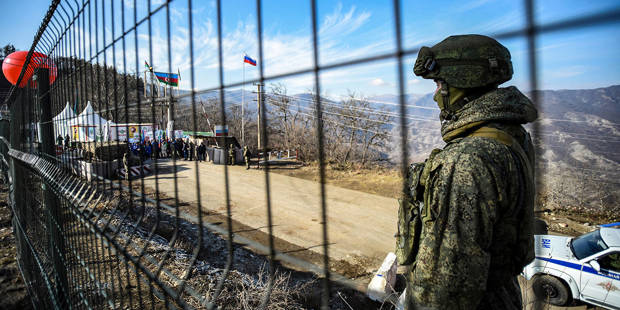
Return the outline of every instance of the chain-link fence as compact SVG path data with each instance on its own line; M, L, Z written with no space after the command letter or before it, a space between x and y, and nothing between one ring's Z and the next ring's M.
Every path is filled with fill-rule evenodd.
M345 299L339 290L359 289L359 283L342 274L336 265L347 250L339 236L343 225L329 216L331 203L327 194L326 175L327 155L338 154L325 143L334 137L332 129L343 128L392 140L400 159L409 159L412 118L407 101L405 72L411 65L405 61L418 53L420 46L406 48L403 43L402 2L392 1L394 51L326 64L319 62L320 35L316 0L310 1L312 65L303 69L265 75L264 58L263 2L258 0L255 5L258 78L236 82L225 82L222 49L222 1L215 1L215 24L210 38L194 34L196 2L188 1L185 17L171 9L172 1L147 2L145 14L138 14L137 1L53 1L36 35L17 83L4 103L10 111L0 119L2 164L5 179L11 183L10 199L18 245L19 266L35 305L41 308L226 308L242 299L247 308L284 309L314 305L327 308L337 303L351 307L353 292ZM318 162L317 188L309 193L317 204L305 206L309 213L292 214L315 227L296 233L309 236L310 245L298 246L285 235L295 233L282 227L286 212L300 212L285 209L276 188L281 180L270 173L272 166L268 153L278 135L296 136L286 125L279 134L270 129L270 107L280 108L285 119L288 100L300 100L277 90L269 92L259 88L267 82L305 75L311 75L314 95L296 116L313 124L309 143L286 147L287 157L313 156ZM321 72L393 60L396 73L397 109L389 114L362 104L346 110L322 96ZM224 164L231 149L240 149L247 144L245 122L241 119L242 142L217 135L216 122L224 128L238 115L224 112L240 104L229 91L253 83L259 85L256 113L261 120L254 125L258 141L252 163L263 166L262 174L250 181L236 176L229 166L223 164L218 172L204 170L199 161L185 162L196 154ZM537 36L548 33L619 22L619 9L541 25L535 22L533 0L524 0L525 28L498 33L489 28L488 34L498 39L526 38L530 89L538 90ZM167 73L159 78L168 85L177 85L171 45L186 43L190 90L181 92L178 88L159 89L148 83L150 77L158 78L152 69L154 49L164 47ZM212 59L218 76L217 85L197 90L194 42L205 39L216 40L217 57ZM242 211L233 188L245 190L243 181L263 183L248 211ZM173 140L177 129L186 129L192 145ZM543 143L544 132L537 121L530 130L539 143ZM617 189L616 170L602 177L605 184ZM187 42L172 41L171 31L187 33ZM263 222L243 222L239 218L261 213ZM185 28L171 30L171 17L184 20ZM132 141L146 138L159 143L132 147ZM529 96L540 109L541 94L535 91ZM367 122L389 125L393 132L381 127L364 127ZM212 111L204 108L203 95L210 95ZM398 160L399 171L406 171L409 160ZM232 161L244 161L240 150L236 150ZM154 23L167 34L153 35ZM540 180L547 168L542 164L537 170ZM206 144L204 153L197 154L202 141ZM365 122L344 123L351 118ZM139 49L149 60L139 58ZM617 152L612 159L617 169ZM212 130L214 136L199 133ZM577 167L585 175L587 167Z

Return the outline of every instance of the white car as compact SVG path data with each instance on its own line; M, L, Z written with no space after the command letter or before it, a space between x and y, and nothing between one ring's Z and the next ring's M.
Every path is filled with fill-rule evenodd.
M528 280L533 279L532 287L537 298L555 305L565 305L574 299L611 309L620 309L620 227L620 223L605 224L595 231L574 238L561 236L547 235L535 235L535 259L524 268L523 275Z

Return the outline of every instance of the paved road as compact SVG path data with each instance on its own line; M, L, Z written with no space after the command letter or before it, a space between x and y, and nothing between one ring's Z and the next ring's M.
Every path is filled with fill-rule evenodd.
M393 250L398 200L347 189L327 184L326 191L328 219L329 254L331 258L340 259L352 262L369 259L374 263L381 262L387 253ZM271 173L270 178L270 196L273 213L274 231L275 236L296 245L321 253L322 236L320 194L319 183L307 180ZM233 212L233 219L251 227L267 232L267 221L265 179L264 170L247 170L240 166L228 167L231 204ZM204 162L199 164L200 195L203 208L225 214L224 166ZM193 204L197 200L196 187L196 170L194 162L178 161L178 169L179 199ZM173 173L160 173L159 190L170 196L174 195ZM154 176L145 177L145 185L154 188ZM171 162L167 161L160 164L164 171L171 171Z

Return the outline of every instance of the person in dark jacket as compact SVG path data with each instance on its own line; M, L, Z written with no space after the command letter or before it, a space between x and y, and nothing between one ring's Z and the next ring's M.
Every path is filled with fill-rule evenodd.
M205 146L204 142L201 142L198 148L198 156L199 161L205 161L206 146Z
M67 133L67 135L65 135L64 141L65 145L65 149L69 149L71 145L70 144L70 137Z
M189 150L188 148L189 154L189 160L192 161L194 160L195 152L195 145L193 141L190 141L189 146Z

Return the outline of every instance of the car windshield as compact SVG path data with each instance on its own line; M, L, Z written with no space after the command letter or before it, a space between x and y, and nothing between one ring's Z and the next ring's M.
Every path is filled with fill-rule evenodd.
M571 248L574 254L578 259L582 259L590 256L594 254L607 249L608 247L605 243L601 238L599 229L590 233L583 235L572 240L571 244Z

